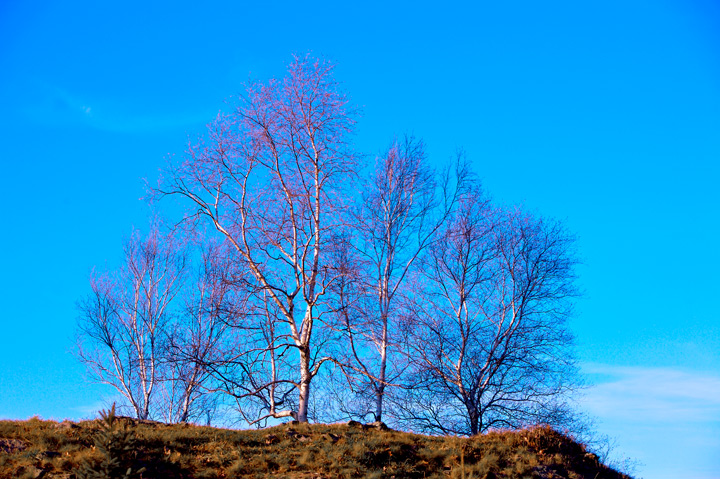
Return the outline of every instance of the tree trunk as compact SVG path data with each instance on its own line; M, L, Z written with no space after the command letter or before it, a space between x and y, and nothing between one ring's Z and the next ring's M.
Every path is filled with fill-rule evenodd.
M144 407L140 414L138 419L143 420L147 420L149 417L149 403L147 399L146 399Z
M381 347L381 357L379 377L378 376L379 381L376 387L376 400L375 421L382 421L384 393L386 382L387 355L388 339L388 319L387 314L383 314L383 333Z
M310 388L311 376L309 364L310 360L309 352L307 347L300 348L300 356L301 378L299 390L299 398L297 416L297 421L302 422L308 422L307 416L310 393Z
M190 393L186 392L183 402L182 408L180 416L177 420L181 423L187 423L189 418L190 397Z
M466 409L468 413L468 416L470 428L470 435L472 436L476 435L480 433L482 428L482 416L478 406L471 402L466 402Z
M379 383L376 389L376 409L374 414L376 423L382 421L383 406L383 402L384 394L385 384ZM383 370L384 373L384 367Z

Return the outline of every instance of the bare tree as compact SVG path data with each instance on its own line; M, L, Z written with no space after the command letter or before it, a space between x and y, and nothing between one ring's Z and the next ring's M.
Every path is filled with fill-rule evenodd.
M426 163L424 143L407 135L402 141L395 140L384 154L377 158L375 167L362 193L361 204L354 218L353 233L356 237L355 258L347 251L336 260L344 269L344 278L338 285L341 319L339 330L343 332L349 344L344 362L354 374L354 386L361 394L372 395L372 411L375 421L381 421L383 416L383 402L387 386L396 382L404 369L395 332L399 306L396 300L413 265L418 257L436 238L436 233L452 210L458 195L467 181L468 172L459 157L452 183L449 168L440 179ZM370 411L365 407L355 413L363 417Z
M412 326L410 331L413 365L413 381L401 404L404 420L416 428L427 431L458 434L475 434L494 427L516 427L539 422L561 424L566 417L563 396L572 386L574 367L569 349L572 339L564 324L575 292L574 284L572 240L559 223L536 219L519 211L505 212L494 209L481 193L476 190L464 198L459 210L445 231L443 238L424 258L411 306Z
M124 262L116 273L93 274L91 278L92 293L79 304L79 335L77 345L77 354L95 380L112 386L126 399L138 419L148 419L152 413L156 389L162 378L161 369L163 365L163 341L170 314L170 304L180 290L186 265L186 256L177 239L172 236L162 235L155 225L144 239L136 231L124 244Z
M218 402L212 393L212 366L223 359L222 355L228 339L230 328L243 313L237 309L237 304L232 286L226 277L232 266L221 246L209 242L200 253L200 263L197 269L195 281L191 288L186 288L185 305L176 322L168 332L164 362L163 392L165 405L164 410L167 422L185 422L203 417L211 417Z
M237 350L233 360L246 377L235 384L244 387L237 394L238 399L253 398L263 403L254 420L292 416L306 422L311 383L328 357L319 355L322 345L316 343L315 329L328 313L326 302L330 285L337 278L334 269L327 263L334 233L344 228L342 194L345 183L355 175L355 161L347 140L354 127L353 112L332 76L332 65L307 58L298 58L289 66L288 76L279 81L249 85L242 105L232 114L220 117L210 126L209 145L191 145L186 161L170 172L170 180L160 188L160 195L180 195L193 206L186 220L206 220L235 250L239 270L248 272L239 278L248 292L246 330L248 343ZM288 386L297 393L297 404L279 411L278 406L288 402L276 400L277 387L283 389L281 396L286 398ZM294 367L277 370L278 358Z

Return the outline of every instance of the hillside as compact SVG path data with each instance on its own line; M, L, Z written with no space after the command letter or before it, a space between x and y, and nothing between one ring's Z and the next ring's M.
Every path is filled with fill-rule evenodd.
M470 438L424 436L366 426L356 423L328 425L288 424L260 430L234 430L186 425L173 425L119 418L112 422L97 420L76 423L45 421L34 418L26 421L0 421L0 478L71 478L90 477L89 470L132 468L132 477L153 478L265 478L269 477L292 478L550 478L630 479L599 463L596 456L586 452L584 447L550 428L540 427L510 432L494 432Z

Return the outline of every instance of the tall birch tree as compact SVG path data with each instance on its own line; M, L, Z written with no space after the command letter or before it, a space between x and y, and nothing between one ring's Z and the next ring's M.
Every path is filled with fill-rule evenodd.
M168 181L160 187L159 194L180 196L191 206L186 220L206 222L234 249L239 269L248 272L240 279L249 295L246 330L250 332L248 349L238 348L233 360L246 377L230 391L238 399L255 399L261 405L254 419L290 417L307 422L311 383L328 357L322 355L316 329L328 313L327 300L330 286L338 274L328 260L337 233L345 228L343 192L348 181L355 177L355 160L349 142L354 126L354 112L333 77L333 67L329 63L306 57L294 59L283 79L249 85L240 105L232 114L219 116L210 126L207 141L190 146L186 161L171 170ZM276 367L278 358L288 364L291 355L293 367L279 372ZM287 393L288 386L296 393L296 401L288 408ZM284 392L276 392L280 384Z
M375 421L382 421L386 392L389 385L395 385L406 366L402 345L396 333L401 329L398 324L403 287L413 266L421 253L437 239L436 234L450 213L469 176L466 168L459 157L454 171L448 168L440 174L428 166L423 141L407 136L400 140L396 139L385 152L376 159L375 165L363 188L360 205L353 218L354 254L339 257L338 262L354 272L351 278L344 278L339 294L341 323L339 327L349 345L343 358L354 378L354 387L361 397L371 398L371 406L364 401L355 402L362 408L355 412L359 417L371 413Z

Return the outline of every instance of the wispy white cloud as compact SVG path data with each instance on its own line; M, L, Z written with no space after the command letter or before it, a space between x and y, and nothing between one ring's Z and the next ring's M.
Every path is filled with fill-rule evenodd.
M21 109L25 116L40 124L66 126L81 125L104 131L117 132L154 132L205 124L213 118L216 112L209 111L191 112L184 114L150 114L138 105L135 109L132 105L120 104L108 98L93 98L35 79L33 90L36 94L26 101Z
M635 421L661 421L666 424L670 422L707 421L720 421L720 375L667 368L624 367L593 364L588 364L582 368L588 375L597 377L599 381L590 389L583 402L589 411L603 417Z
M600 420L600 432L617 439L619 454L638 460L645 465L640 468L641 474L647 478L672 479L679 477L691 477L695 479L720 479L720 374L671 368L614 366L599 364L584 364L582 370L596 383L586 393L581 402L585 409Z

